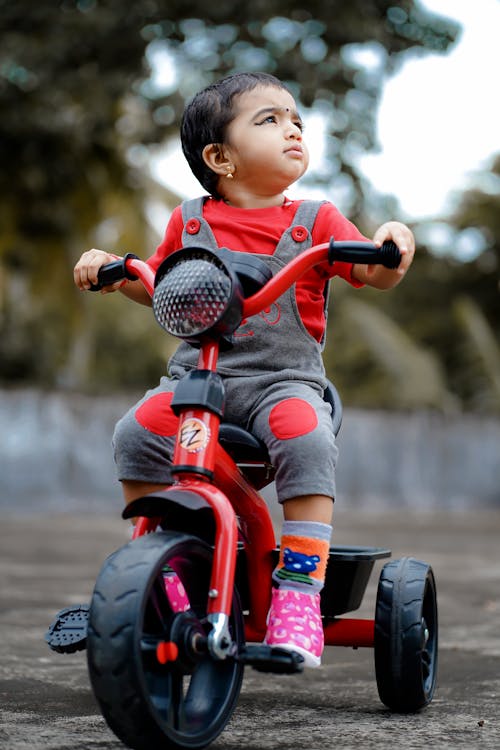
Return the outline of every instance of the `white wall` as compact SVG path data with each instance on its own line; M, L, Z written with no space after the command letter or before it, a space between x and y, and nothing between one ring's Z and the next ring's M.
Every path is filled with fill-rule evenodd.
M439 414L424 412L403 414L346 410L339 438L340 456L338 468L338 504L354 507L419 507L423 509L500 506L500 420L469 416L445 417ZM115 421L134 401L135 396L99 397L43 392L32 390L0 390L0 507L3 511L64 510L72 511L83 506L93 512L99 509L116 512L121 509L121 492L115 479L110 441Z

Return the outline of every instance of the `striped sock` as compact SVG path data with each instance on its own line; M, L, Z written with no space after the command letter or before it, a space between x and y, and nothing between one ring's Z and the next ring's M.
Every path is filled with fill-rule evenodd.
M279 562L273 573L273 580L278 584L280 588L296 590L311 594L318 593L324 585L325 573L329 555L330 540L332 529L330 525L316 522L298 521L284 521L282 531Z

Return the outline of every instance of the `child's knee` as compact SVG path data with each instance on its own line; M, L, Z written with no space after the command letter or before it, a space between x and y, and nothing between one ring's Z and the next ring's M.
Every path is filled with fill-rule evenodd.
M171 480L170 470L173 445L172 438L158 435L146 430L135 418L133 411L125 415L116 425L113 438L114 456L118 477L121 481L128 480L168 484Z
M276 485L280 499L303 495L324 495L330 497L335 497L335 473L338 451L331 425L324 420L320 420L314 428L299 435L280 440L273 444L273 462L276 467Z
M129 412L116 423L112 440L112 444L116 461L120 461L120 457L135 454L139 452L144 439L144 429L135 419L132 412Z

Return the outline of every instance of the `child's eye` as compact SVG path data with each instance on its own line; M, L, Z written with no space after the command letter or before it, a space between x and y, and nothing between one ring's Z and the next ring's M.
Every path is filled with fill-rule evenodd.
M273 123L277 122L277 119L275 115L269 115L263 120L258 124Z
M267 123L278 123L278 117L272 113L271 115L267 115L264 119L256 123L258 125L263 125ZM304 128L304 124L301 120L297 120L292 123L303 133Z

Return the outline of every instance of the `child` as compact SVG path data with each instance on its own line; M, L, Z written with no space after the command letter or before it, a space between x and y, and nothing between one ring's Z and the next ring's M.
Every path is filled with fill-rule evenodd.
M307 666L319 666L324 644L319 602L329 550L335 483L336 449L329 407L323 399L325 376L320 347L325 333L325 286L331 276L340 275L355 287L367 284L383 290L397 285L413 261L414 239L408 227L393 221L381 225L372 239L378 245L393 239L403 255L398 270L359 264L325 264L310 271L270 309L243 322L235 334L235 346L221 353L219 371L226 387L226 420L244 426L265 442L276 471L276 490L284 511L280 560L273 574L274 587L265 643L301 653ZM198 93L185 110L181 128L182 147L192 171L209 194L202 199L185 202L172 213L163 242L148 262L155 270L167 255L183 246L200 245L261 254L274 272L307 247L330 240L366 239L331 203L289 200L283 192L307 171L308 153L303 137L303 125L291 93L278 79L262 72L232 75ZM196 365L197 351L183 342L169 362L169 374L118 422L114 437L115 457L126 503L172 482L164 457L170 457L178 423L169 405L179 377ZM96 249L84 253L74 269L75 284L83 291L96 282L98 269L114 257ZM130 282L123 286L115 285L104 291L119 290L139 303L152 304L140 282Z

